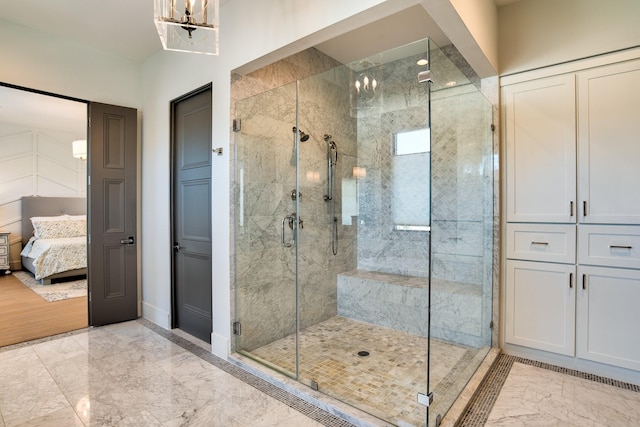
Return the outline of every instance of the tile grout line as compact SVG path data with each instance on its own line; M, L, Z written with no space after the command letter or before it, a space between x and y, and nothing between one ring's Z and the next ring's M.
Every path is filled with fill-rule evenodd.
M633 384L576 370L536 361L516 356L501 354L498 359L491 368L483 380L477 392L470 401L466 411L462 415L455 425L457 427L482 427L487 421L495 403L514 363L519 363L574 377L612 386L626 390L640 393L640 386Z
M229 374L260 391L286 405L306 416L326 426L333 427L350 427L355 425L330 413L284 390L283 390L229 362L224 360L180 336L162 328L145 319L140 318L138 322L149 329L195 355L205 361Z

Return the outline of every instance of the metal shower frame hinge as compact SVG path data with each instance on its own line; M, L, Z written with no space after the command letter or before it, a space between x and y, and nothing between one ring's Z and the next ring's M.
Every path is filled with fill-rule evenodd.
M430 82L432 83L433 81L431 77L431 72L430 70L426 70L418 73L418 81L419 83Z
M428 394L420 393L417 394L417 402L422 405L428 408L433 401L433 392L429 392Z
M233 335L241 336L241 322L237 321L233 322Z

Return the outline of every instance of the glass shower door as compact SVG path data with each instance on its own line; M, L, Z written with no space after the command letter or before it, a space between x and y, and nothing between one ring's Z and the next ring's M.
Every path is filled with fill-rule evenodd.
M417 403L417 393L427 394L428 349L430 136L428 83L418 83L418 73L429 68L417 63L428 53L428 40L423 40L303 79L299 83L299 119L302 127L309 128L310 140L300 143L298 173L300 188L299 212L304 221L298 248L299 322L299 381L394 425L426 425L426 407Z
M240 129L234 133L236 163L234 201L235 267L235 320L234 327L236 351L254 359L293 378L297 377L297 334L296 242L297 232L296 209L296 111L296 84L293 83L237 101L235 117Z

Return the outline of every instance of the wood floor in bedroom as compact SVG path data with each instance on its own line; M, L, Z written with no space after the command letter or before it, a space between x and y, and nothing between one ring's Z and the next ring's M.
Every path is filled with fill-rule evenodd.
M0 276L0 347L80 329L88 326L88 316L87 297L82 297L53 302L47 302L12 275Z

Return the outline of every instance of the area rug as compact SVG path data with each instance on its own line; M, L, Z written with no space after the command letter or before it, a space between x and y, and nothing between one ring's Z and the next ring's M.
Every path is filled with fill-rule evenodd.
M65 281L61 283L56 283L49 285L41 285L31 274L21 271L13 272L14 276L48 302L52 302L72 298L87 296L87 279Z

